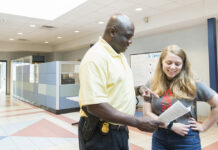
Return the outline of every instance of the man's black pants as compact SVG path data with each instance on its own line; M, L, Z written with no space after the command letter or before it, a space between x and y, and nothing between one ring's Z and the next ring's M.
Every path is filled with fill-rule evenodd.
M105 134L102 133L99 127L98 129L97 129L93 136L90 140L85 142L83 139L82 134L81 128L82 128L84 121L85 118L81 117L79 123L78 133L79 137L79 149L82 150L129 150L129 143L128 145L129 134L128 129L118 128L116 128L110 129L109 133Z

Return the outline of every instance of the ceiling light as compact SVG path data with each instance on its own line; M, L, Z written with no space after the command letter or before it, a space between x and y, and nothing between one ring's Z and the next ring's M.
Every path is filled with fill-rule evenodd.
M59 36L59 37L56 38L61 39L63 38Z
M15 39L11 38L8 40L12 41Z
M4 1L6 0L0 0L0 13L4 13L9 14L22 16L34 18L44 19L49 20L53 20L61 16L71 10L86 2L88 0L18 0L10 0Z
M104 24L104 22L103 21L99 21L98 24Z
M135 10L138 11L142 11L144 9L140 8L136 8Z
M20 32L16 34L20 35L24 35L23 34L22 32Z
M73 32L78 33L81 32L77 30Z
M46 44L50 42L46 41L43 43L47 43Z
M30 25L28 26L33 28L37 26L35 25L31 24L33 25Z

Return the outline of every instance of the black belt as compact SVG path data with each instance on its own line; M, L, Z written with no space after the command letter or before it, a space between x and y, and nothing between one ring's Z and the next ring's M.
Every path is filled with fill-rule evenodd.
M124 130L128 131L128 127L125 125L118 125L110 124L109 128L112 130L115 130L120 131Z

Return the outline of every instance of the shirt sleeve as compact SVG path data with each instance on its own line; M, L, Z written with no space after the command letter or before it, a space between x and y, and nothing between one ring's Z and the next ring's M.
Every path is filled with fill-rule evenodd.
M80 105L86 105L103 103L108 102L106 87L107 82L106 77L107 79L106 72L100 65L99 65L95 62L88 62L84 64L83 64L80 69L79 71L80 83L80 90L79 94L80 100Z
M207 102L210 98L216 94L216 92L212 89L203 83L199 82L196 82L197 94L196 96L198 101L203 101Z

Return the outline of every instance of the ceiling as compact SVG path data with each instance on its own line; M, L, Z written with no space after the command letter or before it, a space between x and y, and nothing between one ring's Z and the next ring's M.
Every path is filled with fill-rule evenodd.
M19 16L0 13L0 51L57 51L57 52L61 51L76 50L85 47L91 43L94 43L103 32L107 21L112 14L117 13L122 13L128 15L135 25L135 34L134 38L138 38L162 32L166 32L200 24L206 24L207 18L218 16L218 0L88 0L87 2L74 9L60 17L52 21L43 20ZM135 8L142 8L142 11L136 11ZM105 22L104 24L98 24L99 20ZM17 32L22 32L24 35L18 35ZM29 27L33 24L37 26L33 28ZM51 26L55 28L42 27L44 26ZM12 41L8 40L11 38L15 39ZM63 37L60 39L56 38L58 37ZM76 33L77 30L81 32ZM148 19L146 23L145 19ZM46 41L49 43L44 43Z

